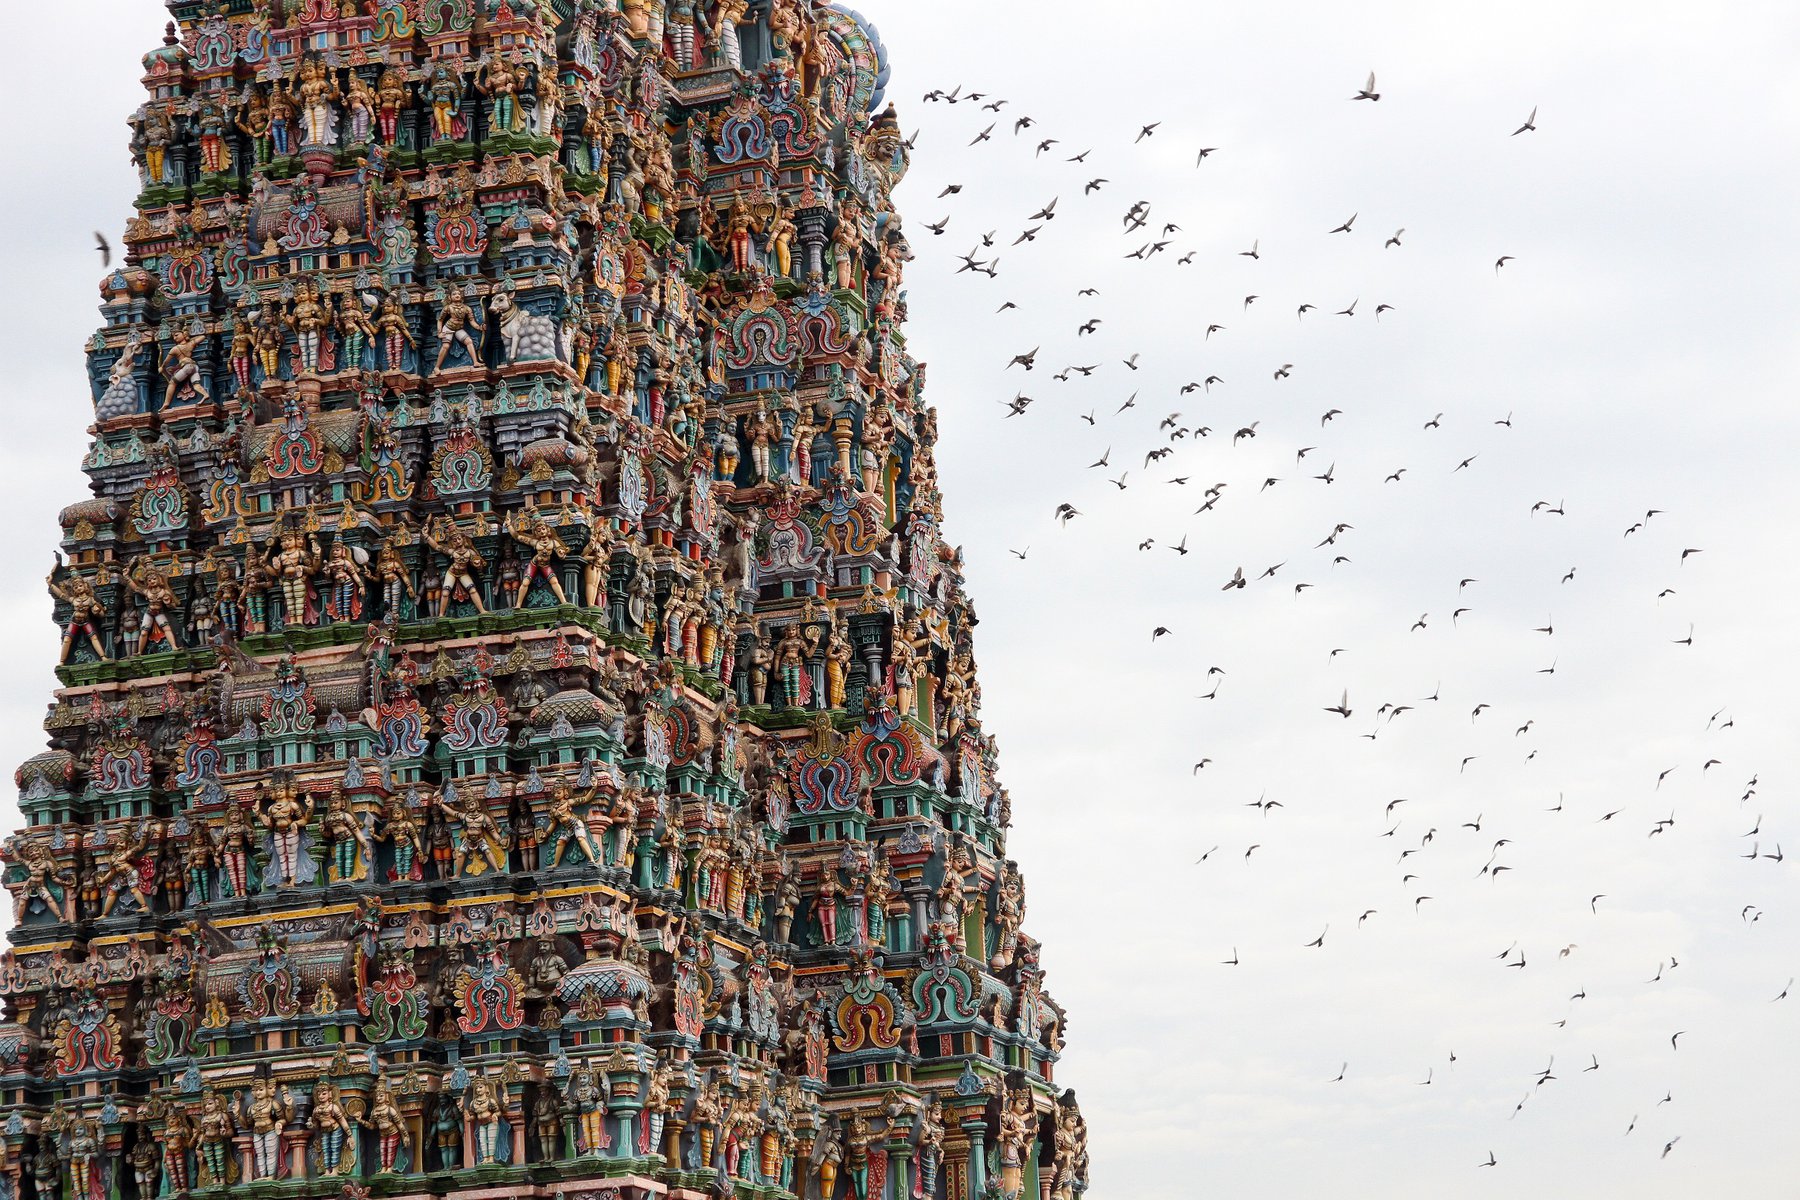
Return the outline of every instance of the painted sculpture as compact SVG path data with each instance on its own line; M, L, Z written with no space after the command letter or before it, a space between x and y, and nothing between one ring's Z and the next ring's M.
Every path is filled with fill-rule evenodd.
M49 591L61 642L47 748L16 771L24 827L0 845L15 920L0 968L0 1170L13 1198L137 1200L256 1187L280 1195L457 1194L623 1200L708 1194L816 1200L1072 1200L1087 1189L1086 1129L1073 1095L1054 1082L1066 1018L1045 988L981 707L960 558L941 540L934 417L903 329L907 236L890 194L907 169L878 34L860 14L812 0L171 0L167 36L144 60L147 98L129 122L141 189L90 345L92 496L68 507Z

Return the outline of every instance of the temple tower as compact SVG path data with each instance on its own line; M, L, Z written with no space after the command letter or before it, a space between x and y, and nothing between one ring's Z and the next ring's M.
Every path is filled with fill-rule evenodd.
M1054 1077L1065 1017L1045 990L980 701L959 560L940 537L934 415L904 335L907 238L889 195L908 167L877 32L860 14L799 0L172 0L167 36L144 60L147 98L130 120L141 188L89 347L92 495L67 507L51 590L64 640L45 750L17 770L25 827L3 844L15 920L0 970L0 1182L10 1200L142 1200L187 1194L424 1197L1072 1198L1086 1189L1085 1127Z

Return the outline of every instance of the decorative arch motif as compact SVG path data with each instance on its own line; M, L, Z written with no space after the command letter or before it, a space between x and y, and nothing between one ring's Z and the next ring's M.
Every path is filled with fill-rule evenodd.
M687 702L681 702L667 709L664 717L670 750L669 761L671 765L684 766L697 762L706 750L704 730Z
M90 762L90 785L96 793L107 794L149 788L151 777L151 758L148 746L134 734L125 733L109 739L96 748Z
M731 107L719 123L715 156L720 163L733 164L749 161L762 161L768 159L774 147L767 123L752 99L744 94L733 99Z
M979 989L966 970L947 961L937 961L915 974L911 987L911 998L923 1024L972 1022L979 1013Z
M648 765L660 770L666 769L672 761L672 729L669 715L653 707L647 707L642 718L642 742L643 758Z
M202 23L196 31L192 45L190 63L193 70L198 73L214 72L229 68L237 56L237 48L231 29L223 17L214 17Z
M215 278L211 252L198 246L184 245L174 252L163 256L159 264L159 275L166 292L176 296L202 296L210 290Z
M803 315L798 319L802 351L808 360L845 354L852 348L854 340L853 320L849 312L838 299L815 292L800 302Z
M416 697L409 691L401 691L376 706L377 754L384 758L418 758L424 755L426 748L425 736L429 721Z
M767 510L770 521L765 551L756 564L761 572L810 571L820 560L824 552L817 546L813 529L800 517L800 504L792 495L779 497L770 504Z
M889 1050L900 1044L904 1005L887 984L882 974L883 958L859 954L854 969L841 986L841 994L831 1013L836 1031L831 1043L839 1052L850 1053L866 1049Z
M459 1010L457 1025L465 1034L476 1035L490 1031L509 1031L521 1027L524 1017L521 999L524 984L517 972L505 964L503 957L497 949L485 951L476 965L465 964L457 984L456 993Z
M130 512L132 528L143 538L158 539L163 535L184 530L189 522L188 494L172 467L160 466L133 496Z
M798 359L799 353L793 319L784 305L774 304L763 307L751 306L739 313L727 327L724 354L726 365L733 370L744 371L762 367L784 367L793 365Z
M375 38L383 41L413 37L417 0L381 0L375 19Z
M815 815L824 811L845 812L854 810L857 804L859 771L854 760L841 750L841 737L831 733L828 720L822 717L811 743L792 757L788 765L788 777L793 789L796 807L805 815Z
M851 758L865 771L876 786L889 785L899 786L917 783L924 779L937 754L925 745L917 730L885 707L866 718L851 747Z
M885 97L885 88L889 80L890 68L886 49L874 24L855 9L830 8L821 12L821 19L833 43L849 62L853 75L850 102L863 112L875 112Z
M873 497L852 492L848 487L838 485L823 497L823 507L826 519L822 535L837 553L855 556L870 554L879 546L884 534L881 519L881 507Z
M483 680L467 692L454 696L445 704L443 712L443 742L453 753L496 749L506 742L508 713L505 701L491 690L491 686Z
M471 29L474 22L474 13L471 0L422 0L420 26L423 33L428 37L448 33L462 33Z
M470 426L460 425L453 429L434 454L431 463L431 484L438 495L454 495L482 491L488 487L492 479L492 455Z
M93 1071L113 1071L123 1067L123 1057L120 1051L121 1036L118 1021L96 997L89 993L78 1005L74 1013L60 1022L56 1030L54 1074L64 1076Z

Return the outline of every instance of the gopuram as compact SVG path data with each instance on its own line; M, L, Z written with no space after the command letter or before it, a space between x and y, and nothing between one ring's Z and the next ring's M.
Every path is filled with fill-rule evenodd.
M1054 1082L1065 1017L1048 993L1006 839L1010 807L984 730L959 556L941 539L935 417L904 336L907 240L889 195L908 167L876 30L856 12L794 0L172 0L167 36L144 59L147 99L129 121L141 189L87 349L94 412L87 498L67 506L49 588L63 639L48 747L16 772L25 827L3 843L13 922L0 970L0 1200L141 1200L192 1195L600 1200L724 1196L843 1200L1071 1200L1087 1188L1086 1131L1074 1097Z

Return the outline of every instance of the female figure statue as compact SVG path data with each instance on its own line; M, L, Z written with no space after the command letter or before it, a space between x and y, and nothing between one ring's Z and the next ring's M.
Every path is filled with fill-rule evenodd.
M380 837L391 844L392 864L389 873L389 881L417 881L422 878L421 861L425 855L419 824L402 795L394 794L388 797L382 814L383 826Z
M230 802L226 807L216 843L225 872L225 880L230 896L242 899L249 894L248 869L255 835L246 806Z
M373 1102L365 1126L375 1131L378 1139L379 1172L386 1173L405 1170L410 1164L410 1152L405 1145L407 1130L405 1117L397 1105L391 1083L384 1076L376 1081Z
M475 1165L482 1166L498 1162L499 1142L503 1111L492 1082L482 1076L472 1081L463 1102L464 1112L474 1128L476 1139Z
M346 1141L354 1133L354 1123L342 1105L335 1085L321 1078L314 1087L311 1123L318 1135L320 1173L325 1176L354 1173L356 1165L353 1140L349 1155L344 1154Z
M328 798L326 810L321 819L321 834L328 848L328 882L344 882L366 878L368 870L369 839L356 815L348 807L342 786L334 787Z

